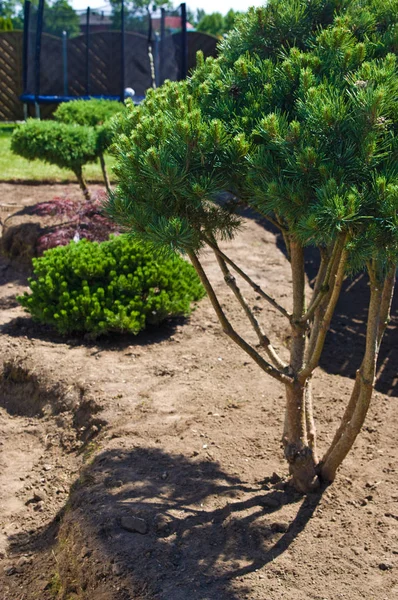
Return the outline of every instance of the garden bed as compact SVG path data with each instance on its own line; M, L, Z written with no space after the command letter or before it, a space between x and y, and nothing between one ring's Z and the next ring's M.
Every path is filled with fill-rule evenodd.
M207 298L200 302L189 320L172 321L137 336L117 336L90 342L71 337L65 339L32 322L13 299L26 288L27 267L0 259L0 294L1 352L4 360L0 422L2 446L0 488L5 498L0 510L1 556L0 587L6 600L70 598L193 600L294 600L309 599L389 600L398 594L397 402L398 392L397 359L392 359L397 322L397 300L380 359L381 378L363 431L334 484L321 495L311 495L304 499L285 486L286 469L280 446L284 397L283 387L263 374L222 333ZM364 277L346 284L348 291L336 312L322 366L315 379L316 412L321 450L330 441L353 383L363 341L361 316L347 341L347 325L354 308L365 318L361 306L368 289ZM289 265L273 232L247 216L235 245L226 245L232 257L249 266L249 273L289 309ZM1 183L2 204L20 208L53 198L64 191L79 195L78 186L13 186ZM284 355L289 342L282 317L245 289L250 302L273 335L277 349ZM203 261L224 305L230 309L239 332L246 329L212 260ZM41 401L23 407L15 387L28 384L22 395L37 396ZM311 278L311 257L309 253L307 274ZM265 252L269 269L264 272Z

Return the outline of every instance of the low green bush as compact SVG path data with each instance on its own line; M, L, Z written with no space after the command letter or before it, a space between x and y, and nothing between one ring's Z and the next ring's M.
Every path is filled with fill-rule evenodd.
M88 100L77 100L60 104L54 114L55 120L65 123L89 126L95 128L97 136L97 153L100 160L104 180L107 190L110 191L110 183L106 168L104 155L112 143L113 137L113 131L111 123L111 118L115 115L125 111L125 106L121 102L102 99L90 99Z
M97 335L113 332L130 332L136 334L148 324L156 324L171 316L189 314L191 302L200 299L205 293L192 266L180 257L154 259L152 249L123 235L102 243L90 242L85 240L46 251L42 257L33 260L34 276L30 281L31 292L17 298L21 305L39 322L51 325L61 334L80 332Z
M125 110L124 104L120 102L101 99L91 99L87 100L76 100L69 102L65 102L60 104L54 114L55 120L66 123L84 125L95 127L103 124L116 114Z
M86 126L69 124L53 121L43 121L30 118L28 121L17 126L14 131L11 140L11 148L13 152L29 160L39 159L62 168L71 169L74 173L85 196L88 200L90 196L83 174L83 166L90 162L94 162L98 159L97 138L97 133L94 128Z

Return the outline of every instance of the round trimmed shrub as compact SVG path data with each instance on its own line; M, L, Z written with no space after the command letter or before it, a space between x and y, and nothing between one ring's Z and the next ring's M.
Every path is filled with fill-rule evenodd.
M96 335L112 332L130 332L136 334L148 324L157 324L168 317L189 314L192 301L202 298L204 291L192 266L182 258L176 257L154 259L152 249L123 235L102 243L82 241L46 251L42 257L33 260L34 277L29 280L31 292L17 298L21 305L39 322L51 325L61 334L81 332Z
M103 124L117 114L126 110L124 104L120 102L94 98L87 100L76 100L69 102L61 103L58 107L54 114L55 119L64 123L84 125L95 127Z
M97 161L97 138L94 130L87 126L69 124L53 121L43 121L35 119L31 119L18 125L14 130L11 141L11 148L13 152L29 160L39 159L51 164L74 171L80 171L85 164Z
M55 119L60 122L84 126L94 127L97 135L97 152L102 155L107 151L113 140L113 129L111 119L116 115L126 111L125 105L121 102L102 99L91 99L87 100L76 100L60 104L54 114Z
M73 170L86 199L91 197L83 173L83 166L98 159L99 153L98 133L92 127L52 121L43 121L35 119L28 119L27 121L18 125L13 132L11 140L11 151L28 160L34 160L38 159L58 167Z
M55 119L60 122L67 124L72 124L90 127L94 129L96 136L96 151L99 158L107 191L111 191L110 183L106 167L104 155L112 144L114 135L112 122L112 118L117 114L123 113L126 109L122 102L93 98L88 100L76 100L60 104L54 114Z

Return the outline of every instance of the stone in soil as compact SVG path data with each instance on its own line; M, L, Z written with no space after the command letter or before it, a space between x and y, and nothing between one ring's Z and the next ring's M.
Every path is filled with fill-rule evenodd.
M143 535L148 532L148 526L145 520L139 517L131 516L122 517L120 523L122 528L132 533L139 533Z

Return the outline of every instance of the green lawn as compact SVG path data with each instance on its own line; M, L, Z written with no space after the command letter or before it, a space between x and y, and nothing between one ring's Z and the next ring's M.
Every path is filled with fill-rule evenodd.
M12 133L14 126L11 124L0 123L0 181L32 181L55 182L76 182L74 174L68 170L51 165L38 160L30 161L12 153L10 147L10 142ZM86 166L84 171L88 182L103 182L100 165L95 163ZM113 163L112 157L107 157L107 168L109 175L112 181L112 174L111 167Z

